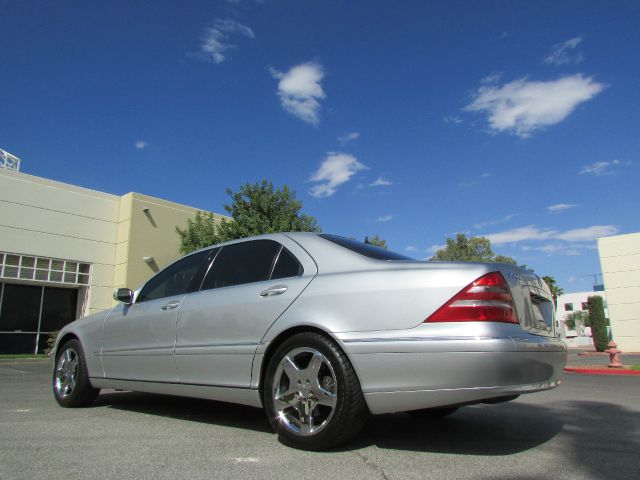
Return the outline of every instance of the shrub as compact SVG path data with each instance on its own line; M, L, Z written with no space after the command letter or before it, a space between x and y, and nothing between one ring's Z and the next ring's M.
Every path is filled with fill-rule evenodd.
M595 349L600 352L606 350L608 342L608 337L602 297L598 296L592 296L588 298L588 306L590 323L592 331L592 337Z

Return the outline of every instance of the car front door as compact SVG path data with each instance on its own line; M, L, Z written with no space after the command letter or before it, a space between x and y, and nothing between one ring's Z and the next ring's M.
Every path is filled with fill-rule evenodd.
M109 313L104 323L102 357L105 374L107 378L144 381L177 382L177 375L174 354L177 316L182 302L187 294L197 288L200 284L206 263L210 257L211 251L202 251L182 258L163 270L147 282L131 305L121 304Z
M289 239L283 238L280 243L273 240L263 239L225 245L218 254L203 281L202 289L189 295L183 302L179 314L176 344L176 362L180 381L184 383L246 388L250 387L252 363L256 349L267 330L304 289L317 273L317 269L311 257L296 243Z

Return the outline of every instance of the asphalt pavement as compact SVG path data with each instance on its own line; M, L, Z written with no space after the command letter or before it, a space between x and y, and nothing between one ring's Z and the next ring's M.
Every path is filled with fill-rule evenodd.
M417 421L404 413L372 417L359 439L337 450L323 453L297 451L279 444L261 410L215 402L127 392L103 392L93 407L78 409L62 409L54 402L50 387L50 367L47 361L0 361L0 479L118 479L122 478L185 479L321 479L562 479L640 479L640 377L624 377L565 374L562 385L555 390L524 396L507 404L464 407L443 421Z

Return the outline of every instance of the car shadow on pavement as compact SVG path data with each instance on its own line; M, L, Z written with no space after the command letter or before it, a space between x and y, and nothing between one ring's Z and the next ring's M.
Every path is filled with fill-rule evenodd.
M563 429L564 420L556 415L551 415L542 408L534 405L521 403L513 403L491 406L480 405L463 407L448 417L437 419L418 419L406 413L383 415L371 417L365 429L357 440L341 450L351 450L374 444L380 448L435 453L464 454L491 456L514 454L534 448L552 439Z
M95 406L107 406L111 408L195 422L247 429L263 432L272 432L271 428L263 410L258 408L209 400L134 392L102 392L96 400Z
M385 449L464 455L501 456L520 453L553 441L548 448L560 449L563 460L561 468L590 473L593 478L607 478L614 470L617 477L625 478L640 478L640 459L636 456L640 448L640 418L636 412L615 404L590 401L565 401L542 405L518 401L497 405L480 405L465 407L449 417L438 420L417 420L407 414L384 415L373 417L363 432L355 441L343 447L340 451L350 451L373 445Z
M520 400L498 405L479 405L463 407L451 416L438 420L419 420L405 413L372 416L359 436L350 442L327 453L357 451L371 446L386 449L459 455L504 456L525 452L553 441L549 448L562 449L564 468L575 468L592 472L597 478L603 478L611 472L611 466L615 465L616 473L628 478L640 478L640 461L629 462L640 450L640 419L636 412L615 404L589 401L562 401L538 405L528 401ZM264 432L272 432L263 410L245 406L206 400L130 392L103 392L97 400L95 405L182 420Z

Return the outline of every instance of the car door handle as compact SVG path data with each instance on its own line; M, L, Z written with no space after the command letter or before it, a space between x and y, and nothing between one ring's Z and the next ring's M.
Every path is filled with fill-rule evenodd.
M283 294L287 291L288 287L285 285L278 285L269 288L265 290L260 293L260 296L265 297Z
M167 310L171 310L177 308L180 304L180 302L178 301L172 301L162 306L161 309L166 311Z

